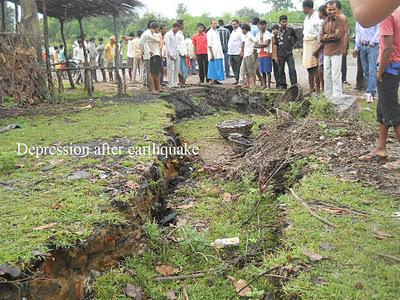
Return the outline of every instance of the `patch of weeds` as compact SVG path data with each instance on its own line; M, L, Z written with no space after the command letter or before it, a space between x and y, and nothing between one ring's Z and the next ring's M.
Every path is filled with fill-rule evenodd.
M5 106L3 107L10 109L8 108L12 108L18 106L18 103L15 98L7 96L3 99L2 106Z
M304 104L301 102L289 102L281 105L281 107L279 108L288 113L295 118L300 118L305 116L304 108Z
M313 202L317 201L338 207L346 207L351 210L366 212L364 216L351 213L340 215L336 215L328 210L316 209L317 214L334 224L337 228L329 228L308 213L302 205L291 195L281 196L278 201L287 205L289 218L292 224L284 233L284 248L272 258L268 256L265 261L265 265L269 267L277 263L286 265L306 262L310 267L308 271L304 271L283 286L283 291L286 297L293 297L297 296L305 299L398 299L399 267L392 260L381 257L378 253L394 256L398 256L400 240L400 223L390 216L398 209L398 201L384 196L374 189L364 187L359 183L345 182L333 176L324 175L321 171L312 175L304 177L295 189L297 194L306 202ZM313 263L302 253L305 249L321 255L326 259ZM384 231L392 237L377 239L376 231ZM315 278L320 278L322 283L315 282ZM324 249L323 244L331 246Z
M335 109L332 103L331 103L324 97L319 98L315 97L311 97L310 99L309 97L310 107L310 116L317 119L327 119L331 118L335 116Z
M332 138L338 137L342 137L348 135L348 129L343 127L344 128L329 128L327 124L323 122L322 122L318 124L319 129L323 132L323 134L329 137L334 137Z

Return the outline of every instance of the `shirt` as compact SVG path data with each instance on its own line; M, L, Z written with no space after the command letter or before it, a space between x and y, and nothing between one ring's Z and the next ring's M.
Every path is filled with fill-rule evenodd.
M195 58L194 47L191 39L190 38L186 38L186 40L185 40L188 51L188 55L190 59L194 59Z
M360 50L362 46L362 44L368 43L368 44L373 46L374 45L379 44L380 30L380 26L379 24L375 26L369 28L365 28L357 22L356 24L355 35L355 48L356 50Z
M100 44L97 48L98 56L98 60L99 62L103 62L104 61L105 53L105 48L104 44Z
M137 59L141 59L143 55L143 53L140 46L140 38L136 37L136 38L132 40L132 45L133 57Z
M227 51L229 39L230 37L230 31L224 27L220 27L216 29L220 37L222 47L225 52Z
M242 40L243 36L242 30L239 26L236 30L233 30L230 36L228 44L228 52L226 52L230 55L240 55L241 51Z
M256 42L258 45L265 44L270 44L266 47L257 49L258 55L258 57L271 57L270 53L272 52L271 45L271 34L269 31L265 31L263 34L261 31L256 35Z
M73 53L73 58L81 63L85 62L84 55L83 47L78 47L80 46L76 47L75 46Z
M177 58L178 56L177 42L176 37L176 33L173 32L173 30L171 30L167 32L164 38L165 45L166 49L166 56L170 58Z
M275 38L275 43L277 47L278 54L278 58L281 59L285 59L289 56L293 55L293 48L298 39L296 34L293 28L287 26L286 30L282 30L282 28L276 33Z
M252 25L250 26L251 28L251 33L253 36L254 38L257 34L257 33L261 32L260 31L259 27L256 25Z
M148 36L152 34L150 29L146 29L148 30L144 31L140 39L140 43L139 44L141 49L143 53L143 56L144 60L149 60L150 58L150 49L148 48L149 44L147 43L148 37Z
M88 45L88 49L87 47L88 51L90 60L96 60L97 56L97 51L96 46L94 42L89 42Z
M343 46L343 40L345 36L345 32L346 30L345 25L345 21L341 18L336 16L334 17L328 17L324 22L320 36L320 40L324 45L324 55L328 56L341 55L343 51L342 52Z
M315 39L319 36L321 25L321 20L320 20L318 11L314 11L314 12L311 16L307 15L304 21L304 25L303 30L304 39Z
M180 56L187 56L188 54L187 45L186 47L185 37L182 31L178 31L177 35L176 33L176 38L177 42L178 52Z
M114 62L115 60L115 56L116 44L114 43L115 44L108 43L105 47L105 57L107 62Z
M256 38L250 33L252 32L248 32L247 34L243 36L244 48L244 57L246 57L254 55L254 47L256 43Z
M146 43L149 50L150 57L157 56L161 56L161 46L160 44L162 37L161 33L150 33L152 34L148 35Z
M134 40L130 39L127 44L127 57L130 58L134 58L135 54L134 56L133 41Z
M221 44L220 37L217 31L211 28L210 29L207 33L207 37L208 47L210 47L212 48L212 53L214 54L214 58L217 59L223 59L224 57ZM212 57L210 48L208 50L208 57L210 61Z
M380 58L384 49L384 36L393 36L393 51L391 55L391 62L396 62L396 63L400 62L400 6L395 11L382 22L380 28L380 33L381 37L380 42Z
M63 48L59 53L60 53L60 62L65 62L66 61L65 52Z
M204 55L208 53L207 38L207 34L203 32L200 34L201 33L197 33L193 36L192 41L193 44L195 48L195 54L198 55Z

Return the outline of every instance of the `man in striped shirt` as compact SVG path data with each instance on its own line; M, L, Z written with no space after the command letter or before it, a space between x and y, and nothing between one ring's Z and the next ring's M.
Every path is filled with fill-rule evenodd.
M219 27L217 31L220 37L221 43L222 48L224 56L224 63L226 78L230 78L230 64L228 52L228 44L230 36L230 32L224 25L224 21L222 20L218 20Z

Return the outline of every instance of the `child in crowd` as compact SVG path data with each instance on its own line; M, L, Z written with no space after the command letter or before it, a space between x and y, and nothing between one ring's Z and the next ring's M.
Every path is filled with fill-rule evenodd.
M267 76L268 78L268 87L270 90L271 86L272 60L271 53L271 33L267 29L266 21L262 19L259 23L259 27L260 31L256 35L256 43L255 48L258 49L258 57L259 71L262 76L262 85L265 89L267 86Z
M246 77L246 82L245 87L250 87L250 85L256 86L256 63L254 53L256 43L256 39L251 32L251 27L247 24L243 24L242 27L243 39L241 54L243 58L243 73Z

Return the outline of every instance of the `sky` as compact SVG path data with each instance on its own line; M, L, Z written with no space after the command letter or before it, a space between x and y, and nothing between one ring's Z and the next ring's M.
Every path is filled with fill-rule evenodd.
M172 18L176 17L176 9L179 3L184 3L191 15L196 16L201 15L204 13L208 13L212 16L222 16L224 12L234 13L245 6L251 8L252 8L261 13L265 13L269 11L271 7L263 2L262 0L231 0L227 1L215 0L149 0L143 2L145 5L145 9L141 11L147 10L155 12L167 17ZM324 3L324 0L316 1L317 5ZM302 7L299 0L298 8Z

